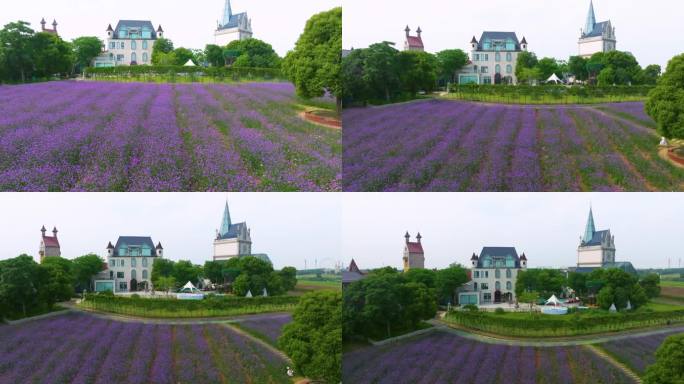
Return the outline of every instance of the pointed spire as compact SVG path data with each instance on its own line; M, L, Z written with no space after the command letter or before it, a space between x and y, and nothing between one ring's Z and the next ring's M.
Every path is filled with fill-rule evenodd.
M221 226L219 231L219 235L222 237L226 235L229 231L232 223L231 222L229 207L227 202L226 200L223 216L221 223Z
M593 211L591 207L590 206L590 210L589 215L585 229L585 232L583 237L582 240L583 243L587 243L592 240L593 237L595 232L595 228L593 216Z
M43 225L41 229L42 235L45 236L46 230L45 226Z
M105 31L109 32L113 32L113 28L112 28L111 24L109 24L107 30Z
M422 236L421 235L419 231L416 237L418 243L422 242L421 241Z
M526 38L524 36L521 42L521 44L527 44Z
M408 243L410 239L410 235L409 235L408 231L407 231L404 237L405 237L406 241L406 243Z
M590 6L585 26L584 33L586 35L591 34L593 31L596 22L593 4L593 0L590 0Z
M156 249L163 249L163 248L160 242L158 242L158 246L157 244Z
M106 249L114 249L114 247L111 242L110 240L108 243L108 245Z
M46 23L45 19L43 17L40 23L43 25L47 24Z
M478 42L475 36L474 35L471 41L471 44L477 44Z
M417 31L417 35L420 39L422 31L420 27L419 26L417 30L416 33Z
M226 0L225 2L223 15L221 23L221 26L224 26L229 23L232 16L232 10L230 0Z
M56 227L57 226L53 227L53 231L52 232L54 237L57 237L58 229L57 231Z
M161 25L159 25L157 31L158 32L164 32Z
M406 36L408 37L410 32L410 29L408 25L407 25L405 29Z

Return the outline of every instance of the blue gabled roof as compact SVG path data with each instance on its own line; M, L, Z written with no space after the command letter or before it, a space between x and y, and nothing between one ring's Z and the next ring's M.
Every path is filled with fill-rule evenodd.
M242 229L242 228L246 228L246 222L242 222L240 223L232 224L229 226L227 231L222 233L219 233L218 239L226 239L237 238L239 233Z
M484 31L482 34L478 44L478 50L483 50L483 44L486 39L493 40L506 40L510 39L514 42L516 51L520 50L520 43L515 32L506 32L488 31Z
M114 256L123 256L118 254L118 251L121 245L124 244L128 246L140 246L147 245L151 250L155 250L155 246L150 236L145 237L131 236L120 236L117 241L114 251Z
M146 29L151 32L151 39L156 39L157 35L156 31L152 24L150 20L120 20L118 23L114 32L114 39L121 39L120 34L121 30L125 28L126 29L135 28ZM142 39L140 37L136 39ZM122 38L127 39L128 37Z
M609 230L604 230L600 231L595 231L590 241L582 243L586 246L601 245L602 243L604 238L609 235Z
M590 33L586 33L582 36L585 38L590 37L598 37L603 35L605 29L608 28L609 22L610 21L603 21L605 22L596 23Z
M513 247L483 247L483 248L479 256L478 264L478 268L483 268L483 259L485 256L498 257L503 257L512 256L515 261L515 268L520 268L520 259L515 248Z
M235 14L231 15L227 23L223 24L224 25L219 26L219 30L233 28L239 27L238 26L242 20L247 18L247 13L245 12L241 12L243 13Z

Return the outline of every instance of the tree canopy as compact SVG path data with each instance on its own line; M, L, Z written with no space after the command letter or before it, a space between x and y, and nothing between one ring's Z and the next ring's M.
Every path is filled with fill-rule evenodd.
M305 98L321 97L328 93L337 98L338 109L341 109L342 83L340 76L341 66L342 36L342 8L338 7L329 11L320 13L313 16L307 21L304 31L299 38L294 49L287 54L282 65L283 71L294 84L298 95Z
M656 351L656 362L647 368L644 380L644 384L679 384L684 383L684 334L677 334L679 335L668 336Z
M459 49L450 49L437 52L435 56L437 64L436 72L440 82L451 83L456 83L456 73L463 68L469 59L466 53Z
M684 53L671 59L664 74L662 75L655 88L650 92L648 101L646 103L646 111L656 122L658 126L657 129L661 135L671 139L672 138L684 139Z
M234 51L237 55L233 64L234 67L253 68L280 68L281 63L281 59L273 49L271 45L259 39L252 38L245 40L235 40L228 44L222 54L226 51Z
M72 41L72 44L75 56L75 63L79 68L81 70L91 65L92 60L100 54L103 44L102 40L97 37L86 36L77 38Z

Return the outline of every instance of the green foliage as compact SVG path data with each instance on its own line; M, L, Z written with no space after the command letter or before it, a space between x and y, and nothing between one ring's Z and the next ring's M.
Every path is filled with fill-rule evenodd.
M153 46L153 50L151 60L154 65L161 65L165 64L169 65L168 61L171 61L168 55L172 53L174 49L173 42L169 39L164 38L160 38L155 41Z
M587 289L586 282L587 275L583 273L573 272L569 272L567 279L567 285L575 291L577 295L583 297L587 293Z
M185 285L188 281L196 285L202 272L201 266L194 265L189 261L179 260L181 261L175 262L172 275L176 281L180 285Z
M428 93L433 91L436 85L437 75L437 60L434 55L426 52L416 51L401 51L398 56L398 64L399 76L402 86L402 91L407 93L412 96L417 94L420 90Z
M223 49L216 45L210 44L205 46L204 54L209 65L216 67L222 67L226 65L223 53Z
M650 298L654 298L660 295L661 288L660 287L660 276L655 273L651 273L641 278L639 285L644 289L646 296Z
M341 108L342 82L340 77L341 65L342 35L342 8L338 7L326 12L320 13L311 17L306 24L305 30L299 38L294 49L287 54L282 64L283 71L294 84L298 95L305 98L311 98L324 96L326 92L336 97L338 101L338 108Z
M558 75L558 76L562 76L562 73L560 72L560 68L557 62L554 58L550 58L546 57L538 61L538 62L535 68L539 71L539 78L541 81L545 81L554 73Z
M297 272L296 268L292 267L283 267L279 273L284 291L290 291L294 290L297 284L297 280L296 276Z
M668 138L676 138L680 139L684 138L684 53L671 59L665 72L660 79L655 89L653 89L649 95L649 99L646 104L646 112L658 123L658 132L662 135Z
M660 65L649 65L644 68L638 80L638 84L655 85L661 74L662 70Z
M456 265L445 269L439 270L435 273L435 289L438 300L441 304L454 303L456 302L456 289L460 287L468 281L467 270L460 265Z
M161 291L168 292L175 289L176 287L176 279L172 276L158 276L156 282L157 283L153 283L155 289Z
M468 304L462 307L465 310L472 312L478 312L479 310L479 308L474 304Z
M539 293L535 291L525 291L518 294L517 292L516 295L517 297L519 302L524 303L529 303L530 307L530 310L532 310L533 305L536 304L540 297ZM516 282L516 293L518 289L518 285Z
M87 36L74 39L72 42L75 58L75 63L79 68L81 70L91 65L92 60L100 54L103 45L103 41L97 37Z
M438 78L440 82L449 83L456 83L456 78L457 72L463 68L469 59L466 53L459 49L451 49L449 50L444 50L436 53L437 66L436 70Z
M504 314L505 312L505 310L503 308L499 307L497 308L496 308L494 312L497 314Z
M293 361L296 370L310 378L331 383L341 382L342 348L342 297L340 292L328 291L317 291L302 296L293 314L293 321L285 326L282 334L278 341L280 347Z
M215 81L236 81L242 79L248 79L253 80L260 79L271 80L284 78L279 70L270 68L250 68L228 67L191 67L172 65L163 65L157 66L139 65L137 66L123 66L94 68L90 67L85 70L86 75L91 78L110 80L114 78L118 79L123 78L157 77L162 76L168 77L180 75L190 75L195 74L212 78ZM161 60L166 60L169 58L165 56ZM173 56L171 59L176 60Z
M684 334L680 334L667 337L656 352L656 362L647 368L644 380L644 384L679 384L684 383Z
M537 66L538 60L535 53L526 51L524 52L520 52L517 57L516 64L515 74L517 78L521 78L523 74L523 70L528 69L532 69Z
M89 254L75 258L72 262L73 266L73 273L75 281L75 287L77 292L84 290L92 291L91 282L92 276L102 271L105 267L103 259L97 255L93 254Z
M601 309L607 310L611 307L614 302L615 293L611 287L607 286L602 288L599 292L597 296L597 303ZM620 309L619 308L616 303L616 308Z
M591 272L587 277L587 286L589 292L598 292L597 299L598 305L603 309L608 309L614 302L617 309L620 310L626 307L627 301L631 303L632 308L637 308L642 306L647 303L648 299L646 292L638 282L638 278L626 272L616 268L610 269L598 269Z
M580 56L571 56L568 62L568 71L574 75L577 80L583 81L587 80L588 76L587 64L588 60Z
M173 65L182 66L186 64L190 60L196 61L193 52L189 49L180 47L173 50L173 56L174 62L169 64Z
M169 277L173 275L174 265L175 264L172 260L160 258L155 258L153 262L153 266L151 276L152 285L153 285L155 289L158 289L160 277Z
M8 23L0 32L0 50L3 54L3 61L0 66L4 69L5 79L25 81L27 76L32 72L34 54L32 50L32 45L31 40L35 32L29 27L29 23L22 21Z
M554 269L529 269L519 271L517 276L515 288L516 296L520 297L523 292L527 292L534 291L539 293L542 298L546 299L554 295L560 295L563 287L567 285L567 282L565 276L561 271Z
M252 38L245 40L235 40L228 44L225 49L229 52L235 52L233 66L247 68L268 68L279 69L281 64L281 59L273 49L271 45L261 40Z

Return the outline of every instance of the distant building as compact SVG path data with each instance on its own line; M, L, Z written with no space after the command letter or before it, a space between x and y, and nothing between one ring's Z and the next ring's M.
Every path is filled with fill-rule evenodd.
M405 29L405 34L404 51L424 51L424 45L422 39L422 31L419 26L416 31L417 35L412 37L410 34L410 29L408 24Z
M403 268L404 272L405 272L411 269L424 269L424 262L425 260L423 248L421 242L422 237L419 232L416 237L417 242L411 242L408 230L405 235L405 242L403 254Z
M57 24L56 20L53 20L52 27L53 25L53 29L49 29L44 26L46 26L46 22L44 18L41 21L41 32L48 33L52 34L56 36L59 36L57 31L57 27L58 23Z
M512 303L516 301L515 286L519 271L527 269L527 259L524 253L519 257L514 247L483 247L479 256L474 253L471 258L471 282L465 286L468 290L459 293L459 305L475 304L476 305L498 303Z
M147 290L152 288L151 278L154 260L158 258L163 258L163 248L160 242L155 247L151 237L125 236L120 236L114 246L110 241L107 246L107 268L94 277L94 288L96 292L109 290L116 293Z
M246 222L242 222L233 224L231 220L228 204L226 201L220 228L216 233L214 243L214 252L213 261L227 260L236 257L248 256L252 255L252 244L250 230L247 226Z
M473 36L470 43L471 50L469 63L458 73L459 84L517 84L518 81L515 73L517 58L520 53L528 51L528 44L525 36L520 42L515 32L498 32L484 31L479 41Z
M353 283L357 281L361 280L366 277L366 274L359 269L353 258L347 270L342 271L342 287L344 288Z
M245 40L251 38L253 34L251 22L246 12L235 14L233 15L230 0L225 0L225 3L222 18L217 24L217 28L214 34L215 38L215 44L222 47L228 45L230 42L238 40Z
M42 263L45 257L50 257L52 256L61 257L61 250L57 235L58 230L54 227L52 232L54 236L46 236L46 228L42 225L41 231L42 235L39 250L40 262Z
M93 67L108 67L124 65L151 65L153 46L156 40L164 37L164 32L161 25L155 30L151 21L143 20L120 20L115 29L110 24L107 29L107 41L105 51L93 60Z
M590 6L585 25L581 32L580 38L578 43L579 51L579 56L586 58L590 57L594 54L600 52L608 52L616 50L616 39L615 30L610 20L597 23L594 12L593 1L590 1Z

